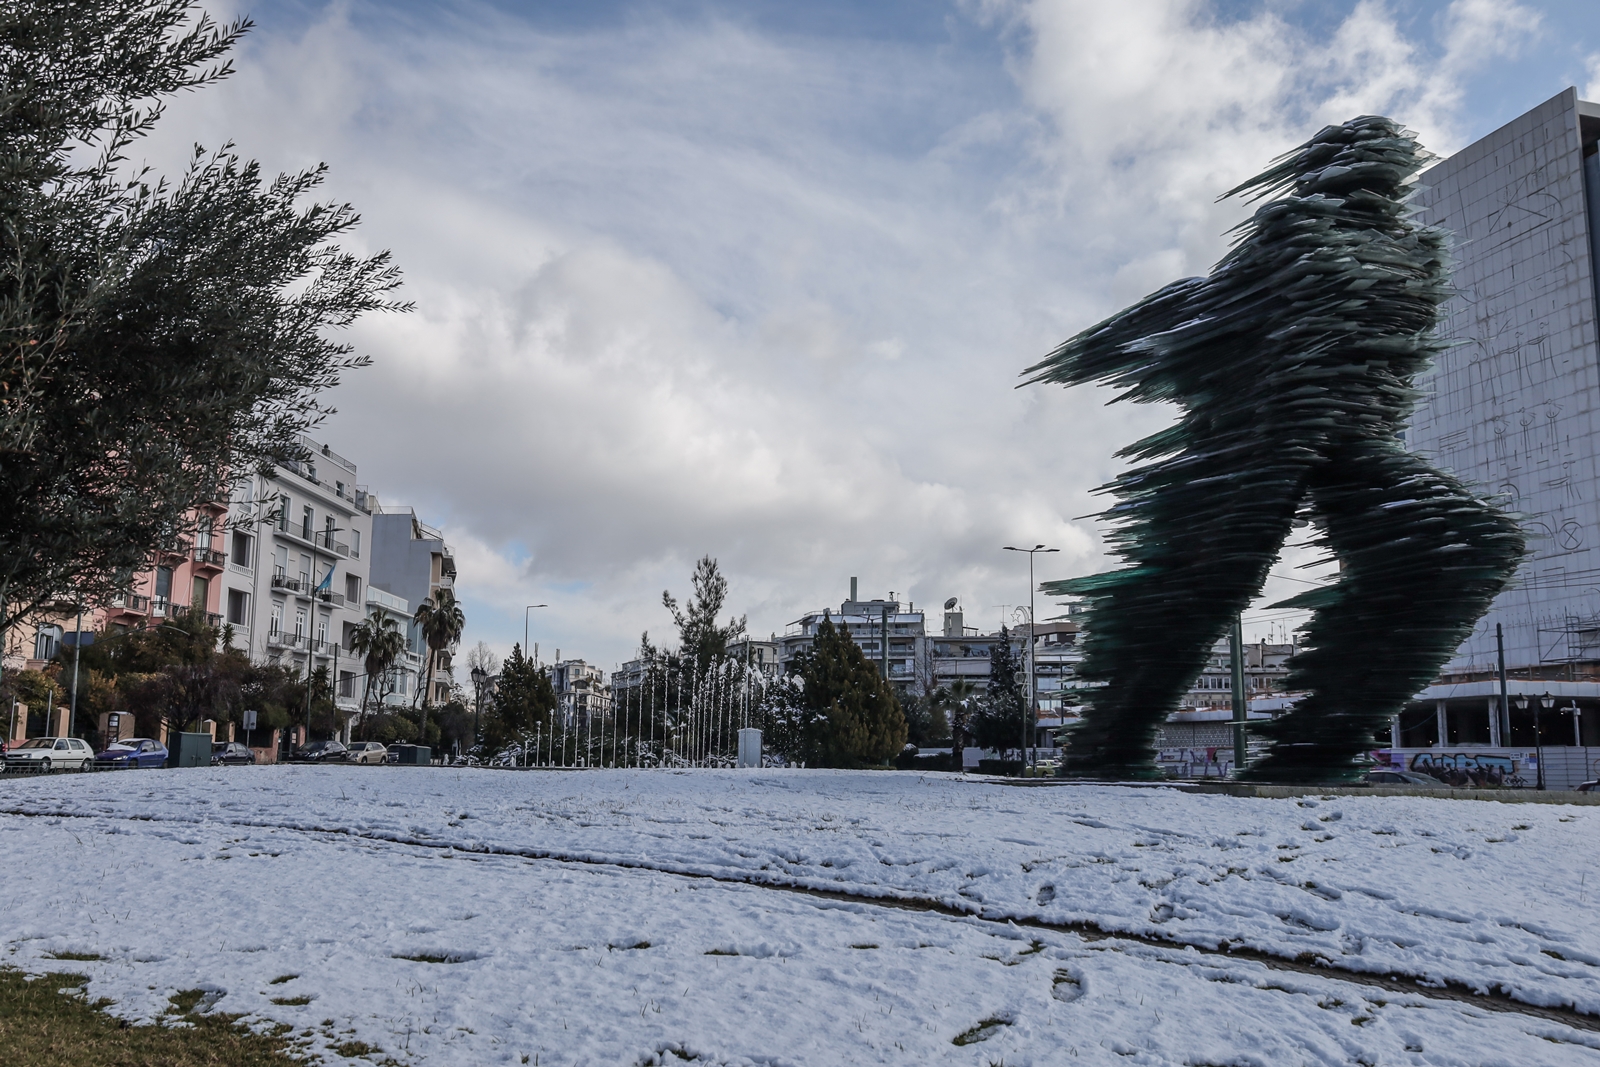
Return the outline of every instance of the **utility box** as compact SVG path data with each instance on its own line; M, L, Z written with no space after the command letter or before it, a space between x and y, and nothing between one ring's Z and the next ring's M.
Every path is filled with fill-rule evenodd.
M427 746L407 745L390 746L390 751L396 754L396 763L404 765L413 765L426 766L431 763L431 749Z
M741 768L759 768L761 764L762 730L754 728L743 728L738 731L738 747L737 766Z
M211 766L212 738L210 734L202 732L178 732L169 734L167 767L207 767Z

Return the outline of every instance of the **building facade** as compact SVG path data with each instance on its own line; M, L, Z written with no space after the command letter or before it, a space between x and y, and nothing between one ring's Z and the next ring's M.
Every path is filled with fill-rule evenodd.
M347 717L357 713L365 667L349 649L349 637L365 617L373 499L357 481L357 467L325 445L306 438L301 441L310 459L247 476L235 485L228 521L229 550L223 579L222 622L232 630L232 641L255 661L280 664L305 674L326 669L339 713Z
M371 514L372 548L369 574L371 585L405 602L413 613L424 599L435 599L441 590L453 590L457 572L453 550L446 542L442 532L421 522L411 508L383 508L373 501ZM407 619L408 651L421 658L421 684L426 686L428 656L436 656L434 667L434 692L427 698L440 705L449 699L453 670L454 647L431 652L414 625Z
M1417 382L1424 396L1408 429L1408 446L1482 491L1500 496L1528 533L1528 554L1515 579L1461 646L1438 683L1419 696L1397 723L1391 745L1406 761L1437 761L1456 747L1462 760L1497 759L1519 778L1541 745L1600 744L1600 521L1600 253L1600 108L1568 89L1426 171L1420 178L1418 200L1422 220L1454 232L1456 298L1449 303L1440 333L1453 344ZM1501 640L1514 697L1561 691L1559 704L1576 707L1564 728L1536 737L1531 709L1500 707L1497 674Z

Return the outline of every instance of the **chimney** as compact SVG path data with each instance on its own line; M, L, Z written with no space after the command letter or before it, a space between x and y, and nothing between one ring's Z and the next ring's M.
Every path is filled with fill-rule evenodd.
M857 577L852 576L850 580L850 601L855 602L858 598L858 582Z

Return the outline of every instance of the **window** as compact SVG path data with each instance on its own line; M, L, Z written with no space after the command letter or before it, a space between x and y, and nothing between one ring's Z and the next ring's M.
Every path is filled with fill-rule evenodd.
M228 592L227 619L228 623L237 626L248 626L249 593L243 590L231 589Z
M321 644L327 643L329 628L329 618L325 614L318 617L316 640Z
M289 529L289 519L291 508L291 502L288 494L281 494L278 499L276 518L277 529L286 533Z
M297 608L295 622L294 635L297 639L305 637L307 621L306 611L302 608Z
M274 574L278 576L287 576L288 560L288 549L286 545L279 544L275 547L274 560Z
M353 605L359 604L361 593L361 580L359 576L347 574L345 580L345 594L347 603Z
M348 671L340 671L340 677L339 690L340 696L347 698L353 698L355 689L355 676L354 672Z
M361 531L353 528L350 532L351 539L350 550L351 557L358 559L361 557Z
M201 576L194 576L192 583L192 593L190 602L196 611L207 611L209 606L209 579Z
M269 632L273 634L278 634L282 632L282 625L284 614L284 601L274 601L271 608L271 613L269 627Z
M203 516L197 525L196 548L209 551L212 547L215 530L215 519L211 516Z
M56 625L44 625L37 628L33 658L40 660L53 659L59 650L63 631L61 627Z
M302 514L301 536L308 541L312 540L313 536L314 522L314 509L309 505L303 507Z
M299 577L303 589L309 591L311 575L311 563L310 556L302 553L299 557Z
M253 565L252 548L252 537L245 532L236 530L232 533L231 546L231 560L237 566L247 570L252 569Z
M153 604L156 614L164 615L171 599L173 579L173 569L165 566L157 566L155 574Z

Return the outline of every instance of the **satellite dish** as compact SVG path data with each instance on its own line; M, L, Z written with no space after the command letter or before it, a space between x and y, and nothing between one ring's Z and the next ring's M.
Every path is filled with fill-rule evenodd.
M957 605L958 601L958 597L951 597L944 603L944 610L953 610Z

